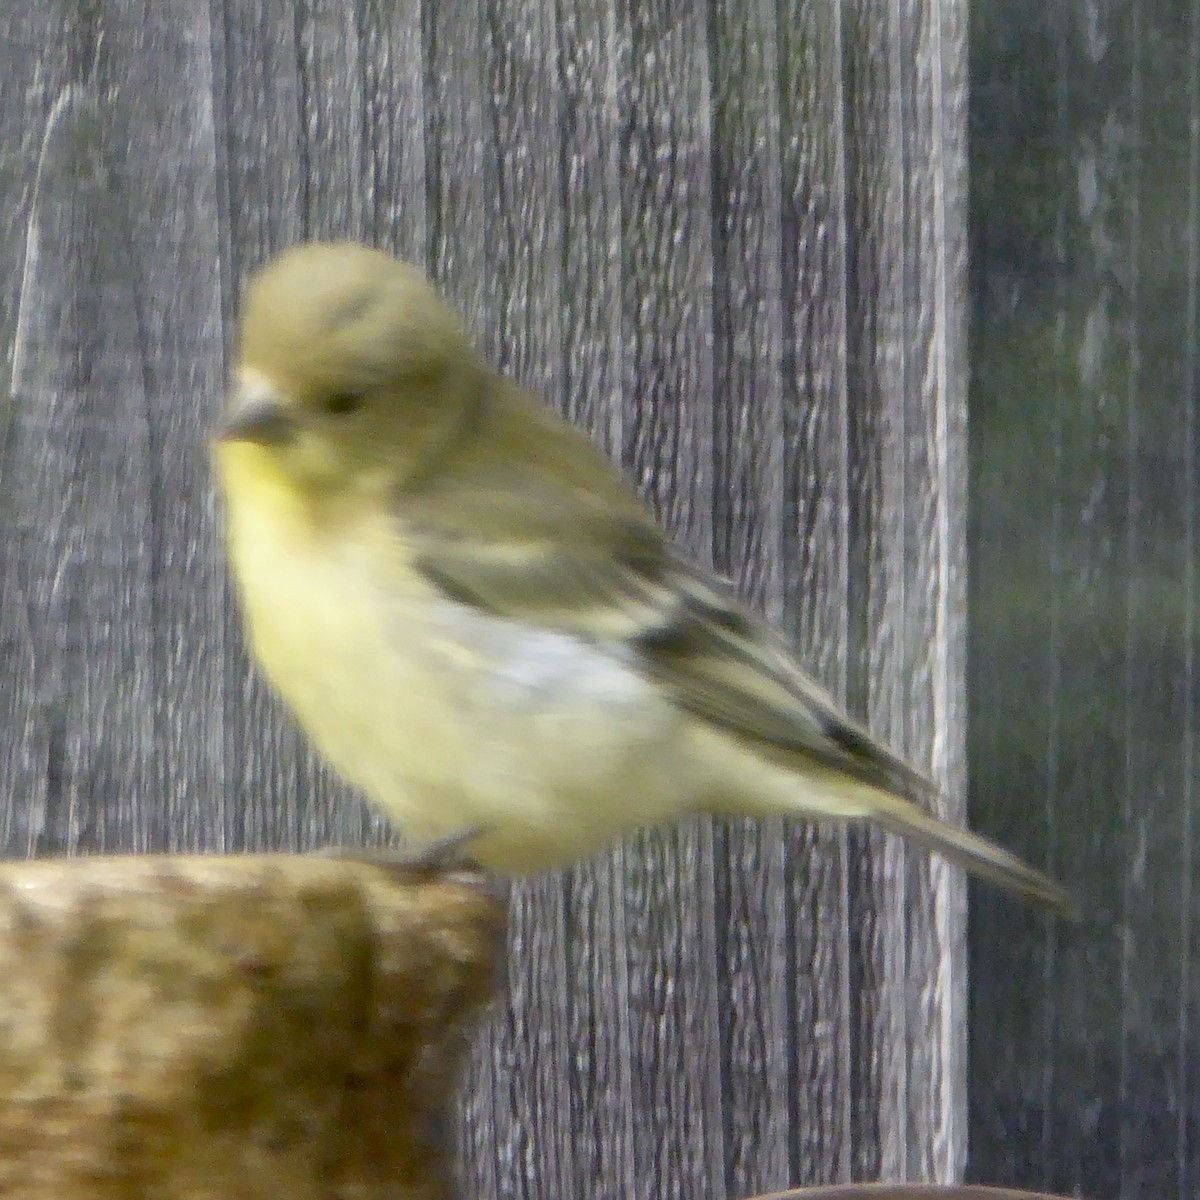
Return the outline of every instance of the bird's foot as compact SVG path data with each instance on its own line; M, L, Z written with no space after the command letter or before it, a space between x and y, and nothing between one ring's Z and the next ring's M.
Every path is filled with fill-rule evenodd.
M485 874L484 868L464 852L464 848L485 830L485 826L473 825L412 849L330 846L314 852L325 857L332 857L367 863L384 870L408 877L436 879L460 874L476 881Z

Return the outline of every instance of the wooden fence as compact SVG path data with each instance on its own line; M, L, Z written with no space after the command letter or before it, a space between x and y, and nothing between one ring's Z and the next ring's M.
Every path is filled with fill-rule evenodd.
M132 850L292 849L383 834L312 756L248 666L219 545L205 443L227 380L230 327L246 272L283 246L317 236L357 237L421 261L466 315L485 354L556 402L620 460L683 544L735 578L756 605L791 631L807 664L900 751L947 783L951 817L963 816L965 574L965 5L954 0L901 4L661 0L160 0L15 0L0 7L0 345L10 357L12 398L0 414L0 847L13 856ZM699 820L630 841L568 874L522 886L513 901L508 996L477 1049L462 1105L465 1168L472 1196L696 1200L848 1178L954 1178L966 1155L964 885L952 871L877 835Z

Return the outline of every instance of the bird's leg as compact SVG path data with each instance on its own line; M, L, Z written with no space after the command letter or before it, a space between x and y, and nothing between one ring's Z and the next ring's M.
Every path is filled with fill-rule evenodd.
M406 849L333 846L316 851L317 855L363 862L401 875L433 878L446 876L457 871L476 877L484 874L484 869L467 854L463 853L463 848L482 833L486 827L479 825L472 825L410 850Z

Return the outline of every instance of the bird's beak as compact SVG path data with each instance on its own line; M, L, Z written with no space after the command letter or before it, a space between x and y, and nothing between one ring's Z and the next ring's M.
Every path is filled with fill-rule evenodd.
M214 434L218 442L245 442L270 447L282 446L291 442L296 434L296 421L286 405L272 394L259 394L243 398L224 420Z

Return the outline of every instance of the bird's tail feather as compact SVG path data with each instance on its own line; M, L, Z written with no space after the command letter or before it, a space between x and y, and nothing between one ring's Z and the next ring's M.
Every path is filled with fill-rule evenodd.
M909 801L881 793L872 806L871 819L881 827L915 842L937 853L976 876L1045 906L1064 916L1073 918L1078 915L1077 906L1068 892L1048 876L1026 864L1010 852L968 829L946 823Z

